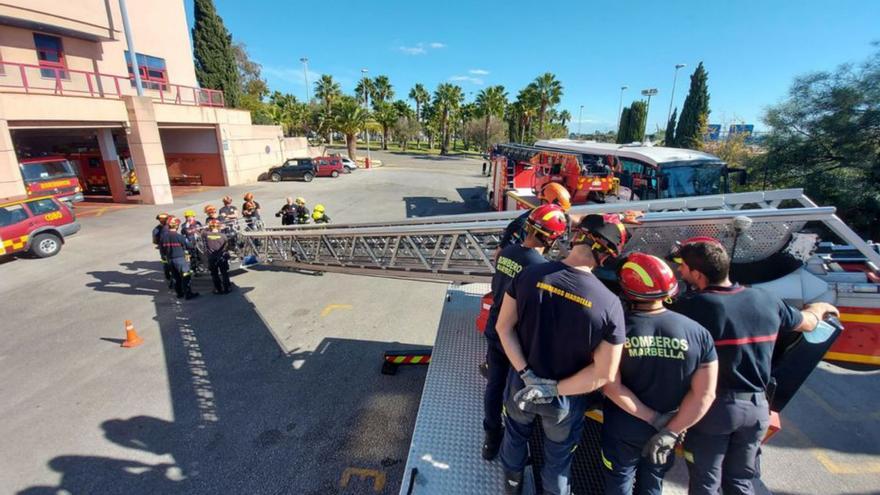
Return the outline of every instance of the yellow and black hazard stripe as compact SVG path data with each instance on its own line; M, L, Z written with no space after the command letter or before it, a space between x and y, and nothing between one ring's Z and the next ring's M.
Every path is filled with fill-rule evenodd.
M5 254L10 254L17 251L24 249L27 244L28 238L29 240L29 235L22 235L24 236L15 237L6 240L2 240L2 245L0 245L0 255Z

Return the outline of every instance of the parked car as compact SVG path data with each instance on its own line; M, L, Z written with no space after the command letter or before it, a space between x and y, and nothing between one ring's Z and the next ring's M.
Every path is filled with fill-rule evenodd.
M29 252L35 256L42 258L53 256L59 252L66 236L72 235L79 231L81 226L65 202L53 196L41 196L43 197L25 198L0 204L0 255L9 255L18 253Z
M314 158L313 160L316 164L318 172L318 176L321 177L329 176L334 178L338 177L340 173L344 173L345 169L341 158L336 156L323 156Z
M281 166L270 168L268 172L268 176L271 181L276 182L287 179L298 179L309 182L319 174L314 163L311 158L299 158L297 159L289 159Z
M350 173L358 168L357 164L351 159L347 157L341 157L341 160L346 173Z

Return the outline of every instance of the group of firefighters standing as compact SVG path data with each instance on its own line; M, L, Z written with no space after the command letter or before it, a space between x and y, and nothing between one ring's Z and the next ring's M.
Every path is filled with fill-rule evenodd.
M235 247L237 222L241 217L247 230L256 230L262 228L259 204L252 193L245 193L240 211L234 204L230 195L223 198L223 206L219 209L210 204L204 207L206 218L204 224L198 221L194 210L185 210L183 222L178 218L163 212L156 216L158 223L152 230L152 241L159 251L165 277L170 289L174 289L178 298L192 299L200 295L191 289L191 281L194 271L203 267L204 261L211 275L215 294L228 294L233 286L228 275L230 252ZM304 198L287 198L286 203L276 215L282 218L283 225L308 223L309 217L316 223L330 223L323 205L316 205L310 216Z
M630 215L587 215L577 219L567 216L571 198L563 187L551 183L542 191L541 204L510 224L496 255L496 271L492 281L493 302L484 334L488 341L482 456L489 461L499 455L505 471L505 493L521 493L529 440L536 417L542 417L544 456L541 478L544 494L570 494L570 472L574 451L582 435L585 411L603 403L601 448L606 494L660 494L665 473L673 466L675 445L682 443L689 474L689 494L754 494L753 481L759 476L758 461L759 447L769 425L769 407L765 392L771 380L771 358L777 334L810 331L837 309L827 303L813 303L798 311L767 291L740 286L729 279L730 257L719 240L706 237L688 239L674 247L669 258L691 290L679 296L679 281L665 260L640 252L622 256L628 235L626 224L639 222ZM593 272L598 269L615 269L622 301ZM567 234L568 241L562 261L547 261L542 254Z

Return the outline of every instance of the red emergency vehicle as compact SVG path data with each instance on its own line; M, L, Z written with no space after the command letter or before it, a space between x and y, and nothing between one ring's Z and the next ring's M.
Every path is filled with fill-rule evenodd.
M73 167L66 157L59 155L44 156L20 159L19 166L26 188L28 197L39 197L51 195L69 203L84 201L81 184Z
M6 202L0 202L0 256L29 252L35 256L43 258L53 256L59 252L66 236L73 235L82 228L76 220L71 208L64 202L53 196L41 196L43 197L22 198Z
M109 180L104 165L102 157L99 151L89 151L68 154L67 157L73 166L86 194L110 194ZM139 188L134 167L130 157L126 152L119 155L119 165L124 185L128 194L138 194Z

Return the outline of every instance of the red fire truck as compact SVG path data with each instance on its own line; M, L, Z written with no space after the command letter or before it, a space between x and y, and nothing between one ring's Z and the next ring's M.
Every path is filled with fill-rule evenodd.
M60 155L51 155L48 156L24 158L20 160L19 166L26 188L28 197L51 195L69 203L84 201L81 184L73 167L68 159Z
M109 182L100 152L96 150L83 152L71 153L67 155L73 166L86 194L110 194ZM134 167L130 157L126 151L119 155L119 165L124 185L128 194L138 194L139 188Z

